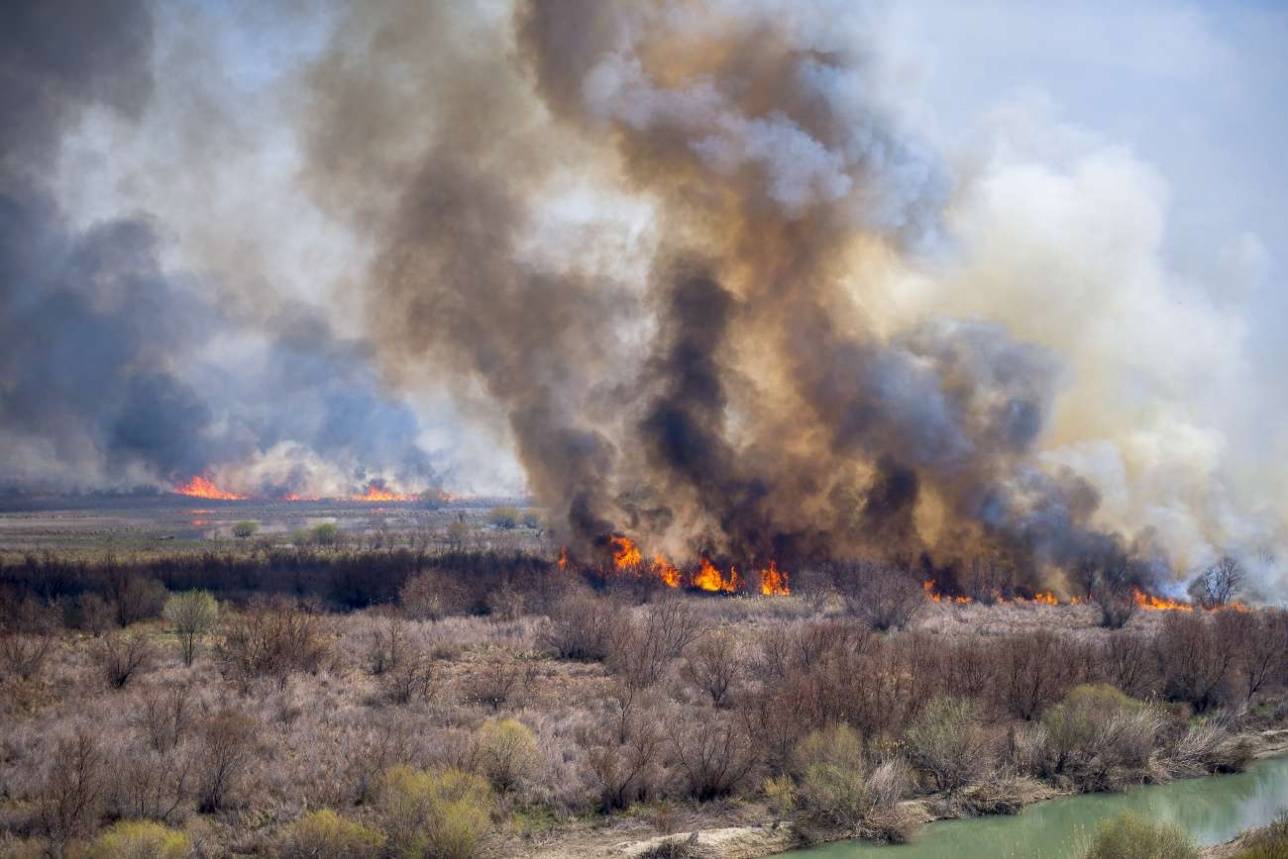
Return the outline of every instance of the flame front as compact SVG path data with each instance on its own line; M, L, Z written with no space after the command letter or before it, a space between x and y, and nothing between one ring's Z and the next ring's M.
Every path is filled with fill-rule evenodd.
M679 588L681 583L681 575L679 570L674 566L662 555L658 554L653 558L652 567L654 573L663 584L670 588Z
M198 475L193 477L186 483L174 488L175 493L191 497L215 500L245 500L247 496L221 489L206 477Z
M638 547L630 538L618 535L610 538L610 542L613 548L613 561L615 569L620 572L637 570L642 563L643 557Z
M367 502L403 502L416 500L417 496L413 494L406 494L397 492L377 483L370 483L364 493L351 496L349 500Z
M763 596L786 596L790 594L790 588L787 574L779 569L775 561L771 560L768 567L760 572L760 591Z
M1185 602L1165 597L1160 597L1152 594L1148 594L1138 588L1133 588L1132 595L1137 606L1145 610L1158 611L1171 611L1194 612L1194 606Z
M707 558L703 556L698 571L693 575L692 582L693 586L704 591L732 593L738 590L739 584L739 578L736 568L732 567L727 577L722 574Z

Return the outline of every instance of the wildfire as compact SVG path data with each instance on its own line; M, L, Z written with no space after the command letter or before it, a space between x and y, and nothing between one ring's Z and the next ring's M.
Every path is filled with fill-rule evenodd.
M174 488L175 493L191 497L215 500L245 500L247 496L231 492L221 489L206 477L198 475L193 477L186 483Z
M692 577L693 586L704 591L732 593L738 590L740 582L736 568L731 567L727 577L722 574L707 558L703 557L698 570Z
M374 482L369 485L364 493L351 496L349 500L365 502L403 502L416 500L417 496L413 494L406 494L393 491L380 484Z
M790 594L790 589L787 573L779 570L775 561L771 560L768 567L760 572L760 591L763 596L785 596Z
M282 500L289 502L315 502L321 500L319 496L305 495L292 492L293 493L288 493L282 497Z
M642 554L638 547L630 538L623 536L613 536L610 540L613 550L613 561L615 569L619 571L635 570L641 565L643 558Z
M567 547L561 547L557 561L557 566L561 571L565 571L567 569L569 562Z
M1148 594L1137 588L1133 588L1132 595L1137 606L1145 610L1158 611L1173 611L1194 612L1194 606L1185 602L1165 597Z
M673 566L663 555L659 554L654 557L652 564L653 572L663 584L670 588L676 588L680 587L681 581L681 575L679 570Z
M928 579L922 582L923 589L927 595L933 602L938 603L946 601L951 604L963 605L972 603L973 601L970 597L963 595L951 596L943 594L938 591L936 584L933 580Z

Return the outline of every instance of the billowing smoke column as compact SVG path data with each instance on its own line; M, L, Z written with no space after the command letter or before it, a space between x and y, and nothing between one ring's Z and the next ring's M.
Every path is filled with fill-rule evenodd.
M881 331L864 309L863 271L888 256L934 256L946 247L940 216L952 186L937 159L899 131L871 92L867 44L856 38L854 3L621 3L561 0L518 3L511 29L496 21L438 11L364 10L338 27L336 41L313 71L312 179L319 200L351 219L379 250L371 277L371 319L387 365L410 381L426 367L449 369L463 392L480 389L502 409L536 495L561 516L574 551L591 549L619 532L685 560L704 553L759 564L876 553L943 564L988 554L1021 582L1121 553L1117 541L1086 526L1098 503L1093 489L1074 475L1039 469L1033 455L1059 374L1054 358L982 321L928 320L908 331ZM657 238L645 248L620 248L613 230L593 225L543 243L542 212L561 189L587 175L648 207Z
M149 99L152 70L152 23L145 3L8 2L0 14L0 100L5 118L0 152L0 489L70 490L165 485L210 472L244 493L346 493L372 479L392 479L417 490L434 484L428 457L416 447L417 421L407 408L383 393L365 348L337 337L316 310L288 307L263 320L232 320L222 312L216 288L162 270L158 235L146 218L115 220L81 231L71 228L47 187L63 134L88 107L102 107L135 118ZM234 369L228 360L211 357L213 343L238 336L255 345L256 359Z

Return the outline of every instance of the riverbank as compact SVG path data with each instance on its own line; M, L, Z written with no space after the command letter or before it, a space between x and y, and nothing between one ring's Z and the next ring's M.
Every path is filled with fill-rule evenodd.
M669 843L680 842L698 859L757 859L828 842L847 840L844 836L820 838L816 832L808 843L787 823L753 823L756 815L768 816L768 809L756 806L737 806L722 812L683 821L686 825L675 834L643 836L647 822L637 820L622 823L611 828L568 833L557 842L521 855L535 859L635 859ZM964 818L963 804L940 794L900 802L896 811L901 819L918 827L936 821ZM1035 803L1076 794L1070 790L1031 779L1020 779L1010 785L1005 806L1011 814ZM1256 744L1251 756L1258 760L1288 754L1288 729L1241 735L1241 740ZM1206 849L1204 859L1228 859L1235 855L1251 834L1246 833L1233 841Z

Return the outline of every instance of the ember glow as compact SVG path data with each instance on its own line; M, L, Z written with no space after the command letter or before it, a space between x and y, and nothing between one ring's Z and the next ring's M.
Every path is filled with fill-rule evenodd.
M228 501L245 500L247 496L221 489L209 479L203 476L198 475L193 477L187 482L174 488L174 492L185 496L213 500L223 500Z

